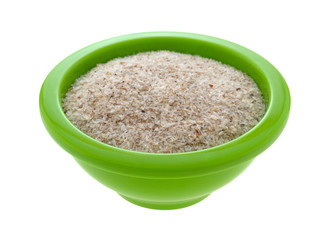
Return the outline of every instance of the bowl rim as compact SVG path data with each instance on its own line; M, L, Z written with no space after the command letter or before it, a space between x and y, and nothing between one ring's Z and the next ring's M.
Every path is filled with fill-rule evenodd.
M39 104L41 116L47 130L57 143L76 158L81 159L86 163L104 170L118 172L129 175L172 176L203 174L241 164L253 158L262 152L273 143L283 130L288 118L290 107L290 96L287 84L277 69L261 56L250 50L237 44L221 39L201 34L178 32L145 32L125 35L108 39L95 43L77 51L60 62L47 76L40 91ZM260 122L253 128L241 136L224 144L202 150L179 153L152 153L133 151L111 146L96 140L83 133L68 120L61 107L61 98L59 93L68 70L81 59L96 51L113 44L140 39L160 38L169 37L201 41L225 47L235 54L239 54L256 66L265 77L268 85L269 99L266 113Z

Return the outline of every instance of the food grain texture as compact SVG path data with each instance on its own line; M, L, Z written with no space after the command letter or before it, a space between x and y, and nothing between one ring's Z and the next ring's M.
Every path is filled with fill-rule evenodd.
M265 104L261 93L254 81L244 73L232 67L213 60L198 56L167 51L157 51L140 53L135 55L114 59L104 64L99 64L77 80L68 91L62 103L64 111L68 119L80 130L91 137L104 143L117 147L135 151L157 153L172 153L196 151L220 145L239 137L255 126L261 119L265 113Z

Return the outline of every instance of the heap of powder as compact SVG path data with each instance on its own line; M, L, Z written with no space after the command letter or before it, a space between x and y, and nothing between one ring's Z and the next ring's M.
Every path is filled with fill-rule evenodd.
M68 91L63 101L63 109L69 120L80 130L91 137L107 144L121 148L143 152L162 153L170 153L194 151L216 146L232 140L244 134L256 125L265 113L265 105L260 91L254 81L244 73L232 67L213 60L198 56L167 51L158 51L156 52L146 52L112 60L104 64L99 64L77 80Z

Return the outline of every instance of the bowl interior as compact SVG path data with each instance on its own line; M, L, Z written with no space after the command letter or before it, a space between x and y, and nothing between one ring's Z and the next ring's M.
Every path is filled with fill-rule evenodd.
M208 36L189 33L165 32L151 32L126 35L106 40L93 44L74 53L63 60L49 73L40 91L40 110L43 121L49 133L60 146L75 157L95 167L133 176L164 177L172 177L195 176L218 171L245 163L262 152L274 142L283 130L288 118L290 106L290 97L288 88L281 74L265 59L250 50L231 42ZM197 55L216 60L234 67L246 73L253 78L263 94L267 110L262 120L252 129L243 135L227 143L207 149L191 152L166 154L137 152L118 148L108 145L91 138L73 126L66 117L61 106L61 100L74 81L94 67L99 63L104 63L114 58L127 56L141 52L166 50Z

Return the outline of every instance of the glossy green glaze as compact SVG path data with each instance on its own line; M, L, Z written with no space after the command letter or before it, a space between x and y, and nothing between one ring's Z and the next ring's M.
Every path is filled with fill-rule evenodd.
M231 181L245 169L255 157L271 145L281 133L287 121L290 107L290 97L288 88L281 74L267 61L257 54L239 45L213 37L189 33L167 32L152 32L126 35L102 41L89 46L74 53L58 64L49 74L43 84L40 94L40 110L42 119L46 128L55 141L65 150L73 156L83 169L100 182L116 191L127 200L141 206L158 209L172 209L185 207L200 201L212 192ZM241 137L222 145L199 151L183 153L166 154L135 152L110 146L93 139L74 127L66 117L61 107L61 99L75 79L100 63L104 63L116 57L122 57L140 52L155 50L169 50L184 53L195 54L220 61L245 72L255 80L262 92L266 103L266 113L263 119L252 129Z

